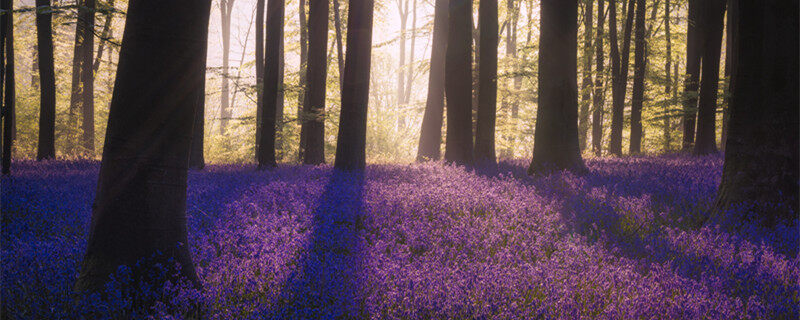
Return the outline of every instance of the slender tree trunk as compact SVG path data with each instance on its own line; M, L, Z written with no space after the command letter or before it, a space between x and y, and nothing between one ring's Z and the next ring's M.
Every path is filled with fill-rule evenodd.
M2 163L0 171L5 175L10 174L10 168L15 127L15 86L14 63L14 53L13 12L12 14L13 4L12 0L0 0L4 10L6 10L7 14L2 15L3 28L5 32L5 53L4 84L3 132L2 159Z
M282 19L284 22L280 26L280 32L278 60L278 88L276 106L276 160L281 161L285 152L283 145L284 134L283 136L284 120L285 98L284 93L285 89L284 82L285 58L284 33L285 16L285 2L284 4L284 14Z
M203 81L202 69L210 10L210 0L201 1L193 0L159 2L158 6L144 1L133 0L129 5L116 82L109 114L109 120L87 249L74 290L79 293L100 292L109 276L122 264L134 269L134 279L141 279L154 265L170 266L176 263L180 265L179 277L186 278L199 286L187 243L187 232L185 212L186 200L187 168L198 89ZM162 283L147 283L157 288Z
M112 26L115 4L115 0L110 0L104 5L105 17L104 24L101 33L96 56L94 62L92 70L96 74L98 70L101 63L105 48L106 42L110 41L113 35L113 31L111 27Z
M537 174L552 170L566 170L584 171L585 167L579 150L578 126L577 45L577 21L578 5L577 0L541 0L541 9L538 90L539 95L534 144L533 157L527 174Z
M798 11L798 1L765 0L761 1L737 1L734 11L738 25L736 39L743 45L736 46L733 95L731 101L729 131L722 177L714 211L718 215L723 215L732 209L736 213L749 213L760 214L767 225L780 221L797 221L799 167L798 143L800 99L797 88L800 84L798 77Z
M37 155L37 160L51 159L55 157L55 120L56 114L54 61L53 54L52 23L52 11L49 0L36 0L37 9L36 14L38 61L38 67L40 75L40 106L39 135Z
M595 45L596 68L593 98L592 125L592 148L595 155L599 157L602 153L603 123L603 119L605 96L605 85L604 76L605 72L604 55L604 44L603 46L605 15L604 0L598 0L598 5L597 14L598 18Z
M698 87L700 76L700 68L702 57L702 38L700 33L700 29L703 22L699 15L699 6L702 0L688 0L688 19L686 47L686 74L684 82L683 113L683 131L682 150L688 150L693 147L694 141L697 114L698 92Z
M367 113L368 108L372 37L373 14L374 4L373 0L350 0L349 5L347 33L347 50L344 79L342 86L342 109L336 149L335 168L347 170L364 169L366 161L366 149Z
M401 105L405 104L405 96L404 98L405 91L404 84L405 86L406 43L407 19L409 11L409 0L396 0L400 18L399 23L400 21L399 42L398 40L399 50L398 72L397 89L397 104Z
M84 0L84 20L86 25L83 29L84 34L82 38L84 42L81 65L81 91L82 101L81 105L82 109L82 145L85 155L90 158L95 158L95 152L94 142L95 138L94 117L94 73L93 69L95 10L95 0Z
M306 122L309 116L305 112L304 107L307 88L307 74L308 52L308 37L306 9L306 0L300 0L298 5L299 9L300 43L300 61L299 80L298 87L300 91L298 95L297 119L300 127L300 131L298 153L298 161L302 161L305 157L307 129Z
M475 142L475 156L476 162L485 163L496 163L495 144L495 131L497 107L497 61L498 33L498 4L496 0L481 0L479 10L480 46L479 50L482 57L479 67L479 98Z
M641 117L644 99L644 91L646 66L646 62L645 15L646 9L645 4L645 0L637 0L635 12L635 52L634 73L632 95L630 130L630 143L629 150L630 154L637 154L641 152L642 130L642 122Z
M264 85L263 81L264 63L264 20L265 0L256 0L255 25L255 57L254 61L255 65L256 83L256 124L255 147L255 156L257 161L260 151L260 140L262 128L263 95Z
M591 63L592 59L592 44L593 4L594 0L583 0L584 14L584 37L582 79L581 90L581 98L579 114L579 145L581 151L585 150L587 145L589 126L589 108L592 102L592 67Z
M665 92L666 96L671 96L672 92L673 80L671 76L672 68L672 55L671 24L670 17L671 5L670 0L665 0L665 13L664 20L666 44L665 81ZM670 152L672 142L671 135L671 119L669 114L670 108L675 101L671 100L670 102L664 104L663 113L663 133L664 143L663 152Z
M227 123L231 115L229 108L229 77L230 79L229 70L230 38L230 31L233 5L236 0L220 0L219 6L220 8L221 30L222 46L222 73L220 97L220 120L219 133L224 136L226 133Z
M259 168L271 168L277 166L275 148L278 93L281 87L279 83L280 59L279 60L282 35L281 37L285 6L284 0L269 0L266 13L267 15L266 47L264 59L264 100L262 114L261 133L262 135L258 137L260 148L258 156L258 164ZM312 17L317 9L312 1Z
M723 101L724 109L723 114L721 140L721 150L724 152L728 134L728 124L730 112L731 90L733 86L733 82L734 69L737 63L735 52L738 41L736 31L738 24L738 2L735 0L728 0L727 8L726 43L725 77L727 80L727 85Z
M627 7L622 11L627 11L625 24L623 33L623 42L620 47L617 36L616 1L610 0L610 33L611 49L612 71L612 116L611 131L609 145L609 150L611 154L618 156L622 155L622 133L623 129L625 97L627 89L630 47L633 19L635 12L635 0L629 0Z
M464 0L449 0L449 23L445 65L445 90L447 109L447 137L445 149L445 161L461 164L470 164L473 160L472 115L472 50L471 46L472 16L472 2Z
M306 147L304 160L305 164L319 165L325 162L324 153L324 128L327 63L326 54L328 30L328 0L309 0L309 57L307 73L307 88L304 109L305 113L311 117L304 122L306 129Z
M333 0L334 20L334 24L336 36L337 59L339 75L339 80L341 86L344 80L344 59L342 31L342 24L340 16L340 11L339 0Z
M446 49L448 38L448 0L436 0L434 11L434 20L432 44L427 99L420 132L420 139L418 147L417 161L436 160L440 160L441 150L444 103L445 59Z
M704 34L702 65L702 75L698 107L697 128L695 143L694 154L703 155L717 152L716 135L716 116L719 75L720 55L726 0L704 0L703 4Z
M70 128L68 136L68 145L69 153L74 154L78 151L78 123L76 118L82 103L81 84L81 73L82 53L85 52L83 38L85 34L86 22L84 19L84 15L85 0L75 0L78 7L78 13L76 23L72 64L70 101L68 115L68 127Z
M405 99L404 103L406 104L410 103L412 91L414 76L414 72L415 46L417 34L416 35L417 7L417 0L412 0L412 8L411 13L412 17L410 38L409 57L407 65L406 83L405 90L404 99Z

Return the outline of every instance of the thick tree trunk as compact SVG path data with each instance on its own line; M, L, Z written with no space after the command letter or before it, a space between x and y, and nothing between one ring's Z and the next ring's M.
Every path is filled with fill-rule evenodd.
M445 90L447 109L447 133L445 151L445 160L458 164L470 164L473 160L472 115L472 50L471 46L472 16L472 2L464 0L449 0L449 22L445 66Z
M591 63L592 59L592 43L593 39L592 34L593 12L593 0L584 0L584 37L582 78L581 89L581 97L579 115L579 145L581 151L585 150L587 145L589 126L589 109L592 97L592 67Z
M94 142L95 138L94 117L94 73L93 69L94 43L95 7L95 0L84 0L84 9L83 20L86 26L82 29L84 33L82 38L84 42L81 58L81 96L82 100L81 104L82 110L82 147L86 156L93 159L95 156L95 151Z
M627 89L631 33L635 11L634 7L636 0L629 0L626 8L622 11L627 11L623 34L623 41L620 47L617 37L616 0L610 0L610 24L609 28L610 32L612 71L612 117L609 150L611 154L618 156L622 155L622 136L624 117L624 112L625 98Z
M727 85L723 101L724 109L723 114L721 138L720 147L723 152L726 145L728 129L728 123L730 112L730 101L734 79L733 80L735 66L737 64L735 52L738 42L736 29L738 25L738 2L735 0L728 0L727 6L726 43L725 78L727 79Z
M527 174L537 174L552 170L566 170L584 171L585 167L580 153L578 137L577 47L577 0L541 0L541 9L538 90L539 95L533 155Z
M598 18L595 43L595 49L596 69L594 90L593 94L592 129L592 148L595 155L599 157L602 153L603 121L605 95L605 87L604 76L605 72L604 55L604 44L603 46L605 15L604 0L598 0L598 5L597 14Z
M480 46L479 50L482 57L479 66L479 99L475 139L475 161L481 163L496 163L495 142L495 133L497 106L497 61L498 33L498 4L496 0L481 0L479 10Z
M306 9L306 4L305 0L299 0L298 9L300 32L300 66L298 87L300 91L298 95L297 117L300 128L298 155L298 161L304 161L306 146L307 127L305 123L308 116L305 114L304 109L305 98L307 89L307 72L308 50L308 37Z
M230 38L230 31L233 5L235 0L220 0L219 5L220 9L222 48L222 73L220 97L220 120L219 131L220 135L225 135L228 121L231 116L229 109L229 77L230 79L229 70Z
M697 114L698 92L698 87L700 76L700 68L702 56L702 45L701 26L703 22L699 15L699 8L702 0L688 0L688 19L686 47L686 74L684 82L683 113L683 131L682 150L689 150L694 145L695 131Z
M642 130L642 122L641 117L644 99L644 86L646 67L645 12L646 13L645 0L637 0L635 12L635 51L634 74L632 94L630 129L630 143L629 150L630 154L636 154L641 152Z
M189 159L189 168L197 170L202 170L205 166L204 149L205 127L206 78L207 68L207 59L208 45L202 47L201 54L202 65L199 66L202 80L197 87L195 92L196 102L196 107L194 115L194 121L192 129L192 138ZM208 42L208 31L202 33L204 44Z
M257 159L259 168L271 168L277 166L275 147L276 135L276 121L279 91L281 86L279 82L280 64L280 51L282 36L282 27L284 20L285 5L284 0L269 0L266 13L267 15L266 47L264 59L264 80L262 120L260 126L262 127L261 136L258 137L260 147ZM317 7L312 6L315 11Z
M418 147L417 161L435 160L439 160L441 155L442 128L443 124L444 102L445 62L446 49L448 38L448 0L436 0L434 11L434 20L432 44L427 99L420 132L420 139Z
M110 113L87 249L74 290L79 293L101 292L109 276L123 264L133 269L135 280L149 282L145 276L155 264L167 265L180 264L180 276L199 285L188 249L185 212L186 200L187 168L198 90L203 81L204 55L211 0L162 1L157 4L133 0L129 5ZM158 288L160 283L148 283Z
M36 16L37 38L39 79L40 83L40 108L39 131L37 156L37 160L51 159L55 157L55 139L56 93L54 67L52 27L52 11L49 0L36 0L37 9Z
M694 154L703 155L717 152L716 137L716 116L719 75L720 55L726 0L704 0L702 9L704 23L703 34L702 77L699 98L696 136L695 141Z
M15 85L14 62L14 53L13 12L12 14L13 4L12 0L0 0L1 3L8 14L2 15L3 28L5 33L4 41L5 65L3 72L4 76L3 113L2 161L0 172L5 175L10 174L10 169L15 127Z
M671 4L670 0L665 0L665 11L664 20L666 44L665 81L665 92L666 96L671 96L672 92L673 80L671 76L672 68L672 49L670 11L671 13ZM669 103L665 103L663 109L663 137L664 141L663 152L665 153L670 151L672 142L671 135L671 119L669 113L670 108L675 101L673 100Z
M771 224L783 220L796 221L798 209L798 162L798 143L800 99L797 88L800 84L798 77L798 14L799 10L797 1L766 0L762 1L737 1L738 8L734 9L738 21L737 38L742 45L736 47L735 54L737 61L734 73L735 78L731 101L729 131L721 183L714 210L715 214L724 214L729 210L735 210L739 213L750 212L762 215L764 224Z
M328 34L328 0L309 0L309 24L308 28L309 36L309 57L307 69L307 88L304 106L304 113L308 117L304 122L306 137L306 147L304 157L304 164L318 165L325 162L324 153L324 130L327 62L326 53Z
M350 0L349 5L347 32L347 48L344 79L342 86L342 107L334 166L338 169L351 170L359 170L364 168L366 163L366 138L371 56L373 15L374 4L373 0Z

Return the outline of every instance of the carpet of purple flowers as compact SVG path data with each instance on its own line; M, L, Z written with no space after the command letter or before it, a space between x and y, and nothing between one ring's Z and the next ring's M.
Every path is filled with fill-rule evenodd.
M105 296L76 303L71 290L85 248L98 165L86 162L15 162L13 177L2 179L2 310L9 319L95 317L120 318L134 317L181 318L200 309L204 318L224 319L303 318L439 319L606 318L691 318L696 319L797 318L800 304L800 264L797 219L791 225L765 229L754 223L714 223L706 218L719 182L722 161L719 156L697 158L664 156L636 158L586 160L590 172L582 176L565 172L539 177L525 176L525 161L502 162L498 167L470 169L439 164L372 165L362 174L336 172L329 167L288 166L270 171L257 171L251 166L212 166L189 175L187 211L190 247L204 290L171 283L157 290L131 287L130 270L122 267L108 285ZM145 309L135 302L147 289L161 301ZM747 221L745 213L740 213L733 221Z

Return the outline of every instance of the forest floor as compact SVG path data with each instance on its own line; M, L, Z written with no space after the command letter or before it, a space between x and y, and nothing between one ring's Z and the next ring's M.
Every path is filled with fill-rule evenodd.
M564 172L540 177L525 176L526 161L506 161L496 167L471 169L438 164L372 165L362 174L336 172L329 167L285 166L269 171L257 171L251 166L212 166L189 175L187 209L189 244L204 290L195 291L176 285L158 290L161 302L147 310L137 309L131 291L130 271L122 268L107 287L107 300L75 305L70 290L85 248L99 164L84 162L15 162L13 176L2 179L2 311L10 318L69 318L91 312L92 316L168 318L199 307L205 318L483 318L614 318L619 319L640 318L774 318L797 319L800 300L800 261L798 254L798 223L767 229L751 223L715 223L706 216L720 179L721 157L660 156L586 160L590 173L580 176Z

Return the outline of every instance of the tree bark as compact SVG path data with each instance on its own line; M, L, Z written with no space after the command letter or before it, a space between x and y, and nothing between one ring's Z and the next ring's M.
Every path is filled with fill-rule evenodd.
M307 88L307 80L308 44L308 37L306 9L306 0L299 0L298 9L300 32L300 64L298 88L299 88L297 114L298 124L300 127L300 131L298 153L298 161L303 161L305 156L307 129L305 122L308 117L305 113L304 108L305 99Z
M479 10L480 43L483 44L479 47L481 59L479 66L479 99L475 139L475 161L481 163L496 163L495 144L495 133L497 106L497 61L498 33L498 4L496 0L481 0Z
M798 162L798 143L800 99L797 88L800 84L798 77L798 14L799 10L797 1L766 0L762 1L737 1L735 11L738 23L737 38L742 45L736 46L735 55L737 61L734 73L735 80L731 98L729 131L722 177L714 209L716 215L724 215L730 210L736 213L750 212L761 216L763 223L769 225L783 220L796 221L798 209Z
M201 80L196 89L195 96L196 110L195 108L194 119L192 130L192 138L189 157L189 169L202 170L205 166L204 149L205 127L205 111L206 89L207 58L208 46L208 33L206 29L202 34L202 42L206 44L199 53L203 56L198 58L202 60L202 64L198 66L200 68Z
M15 88L14 57L13 8L13 4L12 0L0 0L0 4L3 5L2 9L6 10L7 14L2 15L3 29L5 33L4 41L5 65L3 72L4 76L4 90L3 99L4 103L3 114L3 130L2 161L0 172L4 175L10 174L10 170L15 127Z
M411 25L410 38L409 57L407 65L405 93L404 95L405 103L406 104L410 103L412 91L414 76L414 72L415 46L417 34L416 26L417 16L417 0L412 0L412 9L411 13L412 17ZM402 116L401 119L405 119Z
M40 87L40 107L39 132L37 156L37 160L51 159L55 157L55 128L56 106L55 94L56 94L53 51L52 24L52 10L49 0L36 0L36 21L37 33L38 63Z
M399 47L398 75L397 86L397 102L398 106L405 104L406 100L404 96L405 92L405 67L406 47L405 43L406 39L407 19L409 11L408 0L396 0L398 9L400 26L398 43Z
M698 108L697 127L695 141L694 154L701 155L714 153L718 151L716 143L716 116L719 76L720 54L726 0L704 0L702 9L704 22L703 35L702 74Z
M264 84L263 80L264 64L264 24L265 20L264 16L265 4L265 0L256 0L255 25L255 57L254 61L255 65L256 83L256 124L255 147L255 157L257 161L260 151L260 140L262 128L261 125L262 121L263 101L263 89Z
M541 9L538 90L539 95L534 144L533 157L527 174L537 174L552 170L566 170L584 171L585 167L580 153L578 137L577 47L577 0L541 0Z
M262 122L260 125L262 127L261 134L258 138L260 147L257 159L259 168L271 168L277 166L275 147L276 135L276 119L278 108L278 99L280 88L279 78L280 68L280 51L282 36L282 27L284 20L285 5L284 0L269 0L266 13L267 14L266 45L264 60L264 80ZM316 6L311 7L316 11Z
M338 169L349 170L360 170L366 167L366 139L371 57L373 16L374 2L370 0L350 0L348 13L347 36L347 48L344 79L342 86L342 109L337 141L337 146L334 167Z
M306 148L304 158L304 164L318 165L325 162L324 153L324 130L327 63L326 55L328 30L328 1L318 0L309 0L309 41L308 45L309 57L307 71L307 88L304 106L304 112L308 117L304 122L306 129Z
M700 76L700 68L702 57L702 38L700 32L701 26L703 22L699 15L699 8L701 0L689 0L686 48L686 74L684 82L683 113L683 131L682 150L689 150L694 144L696 121L697 115L698 91L698 87Z
M665 0L665 14L664 19L666 44L665 81L665 94L669 97L672 93L673 80L671 76L672 68L672 56L671 23L670 19L671 4L670 0ZM672 142L671 137L671 119L669 114L670 108L675 101L671 100L670 102L664 104L663 113L663 135L664 141L663 152L665 153L670 151Z
M98 70L101 63L105 47L107 42L109 42L113 35L112 32L112 28L113 16L115 8L115 0L109 0L107 4L105 4L105 19L102 31L101 30L100 40L98 44L97 54L96 54L93 66L93 72L97 73Z
M336 37L337 59L338 68L339 74L339 78L340 86L344 79L344 59L342 29L342 24L340 16L340 11L339 0L333 0L334 20L334 24Z
M220 10L222 49L222 73L220 97L220 118L219 133L224 136L226 133L227 124L228 120L231 116L229 109L229 77L230 79L229 70L230 38L230 30L232 14L232 8L235 0L220 0L219 6Z
M95 0L84 0L84 9L83 20L86 26L82 29L83 33L83 52L81 56L81 95L82 101L81 105L82 109L82 145L85 155L90 158L95 158L95 152L94 142L95 138L94 117L94 73L93 69L94 39L95 11Z
M417 157L417 161L439 160L441 155L442 128L443 124L444 103L445 59L446 49L448 38L448 0L436 0L434 11L434 20L430 67L426 105L421 126Z
M445 90L447 109L447 136L445 150L445 160L457 164L470 164L473 160L472 115L472 50L471 46L472 16L472 2L464 0L449 0L449 23L445 65Z
M119 61L117 77L109 114L109 120L87 248L74 290L79 293L101 292L109 276L118 270L118 266L125 265L132 269L135 281L152 282L144 276L156 265L169 266L175 263L180 265L179 276L199 285L188 248L185 212L186 198L187 168L198 89L203 81L203 55L210 12L210 0L161 1L157 3L130 1ZM147 283L158 288L161 283Z
M594 0L583 0L584 6L584 37L582 79L581 90L581 98L579 114L579 145L581 151L585 150L587 145L589 126L589 108L592 102L592 68L591 64L592 58L592 42L593 4Z
M603 120L605 96L605 85L604 76L605 72L604 51L603 41L604 37L605 10L604 6L605 0L598 0L598 7L597 12L598 20L596 33L595 46L596 67L594 91L593 95L592 128L592 148L595 155L599 157L602 153L603 125Z
M726 41L725 77L727 80L727 85L723 101L724 109L723 114L721 138L720 147L723 152L726 145L728 129L728 123L730 112L730 106L731 90L734 81L733 77L736 64L737 64L735 52L738 42L736 28L738 25L738 2L735 0L728 0L727 8Z
M629 0L627 7L622 11L627 11L625 24L623 33L623 42L620 49L617 37L616 0L610 0L610 24L609 28L610 32L612 71L612 116L611 131L609 145L609 150L611 154L618 156L622 155L622 134L624 118L624 111L625 97L627 89L631 32L635 10L634 8L636 0Z
M644 92L646 65L646 59L645 20L646 4L645 0L637 0L635 12L635 55L631 110L630 129L630 141L629 150L630 154L637 154L641 152L642 130L643 130L641 117L644 99Z
M71 84L70 101L68 115L68 125L70 129L68 136L68 145L69 153L74 154L78 151L78 139L79 130L77 129L78 125L76 115L81 107L82 100L81 75L82 54L84 51L85 42L83 38L86 33L84 30L86 26L84 5L85 0L75 0L78 7L78 13L76 21L72 63Z

